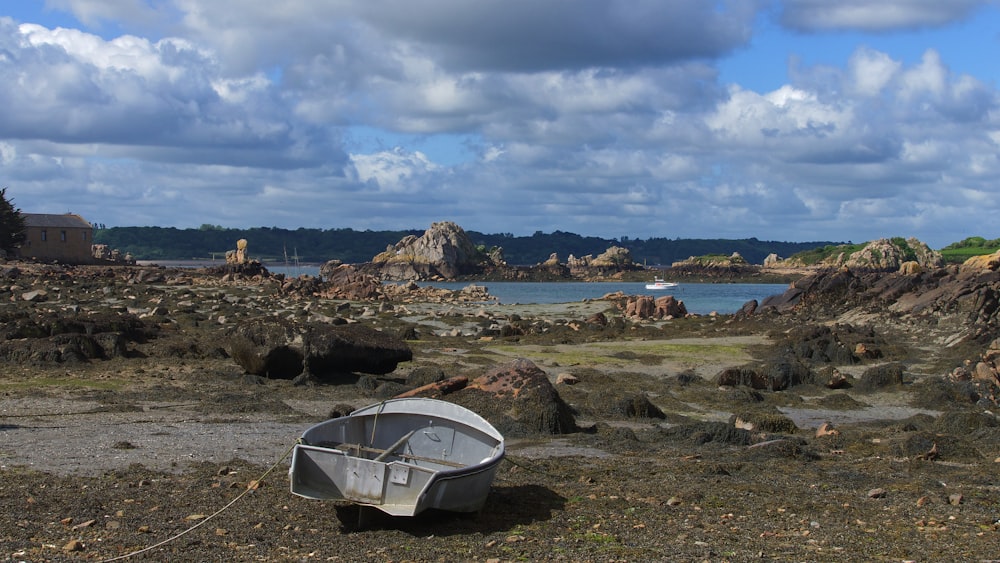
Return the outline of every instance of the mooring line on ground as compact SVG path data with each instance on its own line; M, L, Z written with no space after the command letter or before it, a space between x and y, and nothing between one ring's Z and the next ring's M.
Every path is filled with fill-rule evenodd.
M224 506L185 530L174 535L155 544L126 554L103 560L99 563L108 563L122 560L151 551L152 550L163 546L180 538L197 529L224 512L239 501L246 495L256 490L266 477L288 457L300 440L296 440L275 463L271 466L256 480L248 483L246 489Z

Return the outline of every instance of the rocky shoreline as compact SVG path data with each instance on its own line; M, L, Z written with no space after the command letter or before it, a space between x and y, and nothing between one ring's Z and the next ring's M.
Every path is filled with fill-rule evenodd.
M346 266L324 278L288 278L240 268L71 267L14 263L0 265L3 328L0 351L6 369L0 381L0 556L11 561L109 560L167 541L135 559L171 561L356 561L505 561L992 560L1000 543L1000 493L994 480L1000 459L997 389L999 274L994 260L974 264L886 274L832 268L801 275L785 294L748 304L736 315L637 315L622 298L546 306L502 306L481 295L382 283ZM489 418L507 436L509 453L481 515L434 513L412 519L380 518L368 529L353 530L356 508L296 498L288 493L283 456L302 430L324 418L403 393L422 393L464 404Z

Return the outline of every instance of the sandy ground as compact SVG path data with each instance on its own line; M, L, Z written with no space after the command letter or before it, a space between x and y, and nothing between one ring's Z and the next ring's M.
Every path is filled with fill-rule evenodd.
M278 460L310 424L324 420L331 407L339 401L348 401L360 407L366 400L341 389L296 390L284 382L274 382L274 392L284 409L245 412L214 412L194 388L183 401L142 400L156 391L140 391L142 383L126 399L86 390L50 389L43 393L8 392L0 400L0 429L3 440L0 450L0 469L17 466L62 475L96 476L137 463L156 470L178 472L200 462L222 463L235 458L262 466ZM515 352L500 348L496 354L504 358L532 357L548 372L553 383L559 373L571 371L577 366L546 366L545 359L592 350L595 355L646 348L648 341L553 345L520 345ZM623 360L605 370L642 374L652 378L691 369L708 379L724 366L750 358L748 354L723 358L690 357L664 360L649 366ZM767 343L761 335L707 338L680 338L657 342L658 346L671 345L688 348L742 347ZM822 414L804 410L793 414L808 424L809 418L823 418ZM914 413L912 409L901 408L890 416L901 419ZM825 418L846 419L851 414L830 410ZM547 448L548 455L563 455L568 452L554 446ZM564 314L575 306L556 306L546 309ZM225 390L206 383L201 390L218 393ZM193 384L189 378L178 382L180 388ZM284 390L297 396L292 398L280 398ZM646 421L639 426L656 427L661 424ZM713 418L726 419L730 413L720 412ZM581 417L581 424L594 423ZM538 448L528 451L534 458Z

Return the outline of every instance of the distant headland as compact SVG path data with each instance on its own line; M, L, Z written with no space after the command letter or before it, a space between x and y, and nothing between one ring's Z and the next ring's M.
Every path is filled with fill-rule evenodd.
M202 260L223 260L226 251L233 248L236 240L245 239L250 242L252 255L264 262L297 261L303 263L321 264L333 259L347 263L363 263L408 236L421 236L425 230L360 231L347 228L323 229L287 229L268 227L236 229L204 225L198 228L182 229L167 227L99 227L94 234L94 241L145 261ZM695 256L738 253L750 263L759 264L770 254L785 257L824 246L844 244L836 241L784 242L749 239L693 239L661 238L638 239L626 237L615 239L587 236L559 231L548 233L538 231L529 236L515 236L509 233L487 234L474 231L464 231L474 246L485 249L502 248L507 263L515 265L533 265L547 261L553 253L561 257L599 255L614 246L628 249L635 263L650 267L665 266Z

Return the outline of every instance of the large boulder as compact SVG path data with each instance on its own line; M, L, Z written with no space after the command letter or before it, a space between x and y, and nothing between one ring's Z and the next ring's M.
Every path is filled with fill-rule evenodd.
M864 371L857 385L857 389L863 391L874 391L882 388L903 385L904 381L905 368L900 362L892 362L886 364L870 367Z
M644 319L652 318L656 310L655 299L651 296L641 295L639 296L630 296L625 305L624 312L624 316L629 318Z
M765 298L755 310L754 312L760 312L772 310L781 311L789 311L799 304L801 298L804 293L804 289L793 284L785 291L781 294L772 295Z
M997 271L1000 267L1000 250L994 253L970 257L961 265L961 270L965 272Z
M787 331L777 341L798 360L814 365L819 364L850 365L875 361L884 356L883 347L887 346L885 339L878 335L872 326L856 326L844 323L826 324L803 323Z
M320 380L329 375L357 372L380 375L394 371L398 363L412 360L412 352L406 343L394 336L359 324L333 325L318 323L299 323L277 319L254 319L232 329L227 339L228 352L234 360L250 374L281 379L293 379L307 371Z
M569 433L577 430L575 419L570 408L562 399L549 380L546 372L527 359L519 359L496 367L471 381L462 391L449 395L449 399L477 412L508 437Z
M651 401L648 395L642 392L621 392L613 390L606 393L593 393L588 398L588 406L603 418L622 419L666 419L665 413Z
M595 267L619 269L632 269L635 265L632 258L630 250L623 247L613 246L608 248L605 252L599 255L591 261L590 266Z
M718 373L715 378L716 385L727 387L744 386L760 390L781 391L800 384L812 383L814 378L810 369L804 364L794 359L777 359L744 366L727 368Z
M342 299L358 301L381 299L384 295L381 281L372 275L361 271L353 265L344 264L338 260L326 262L320 269L320 275L325 281L322 297L330 299Z
M473 274L479 271L485 258L463 229L453 222L436 222L420 237L409 235L373 258L370 266L376 269L382 279L402 281L408 280L453 279L461 275Z
M683 302L678 300L672 295L660 297L656 299L656 309L654 315L655 318L681 318L687 316L687 309Z
M606 295L604 299L611 299L617 301L617 305L625 317L633 319L647 319L682 318L688 314L686 307L683 302L670 295L657 298L648 295L626 296Z

